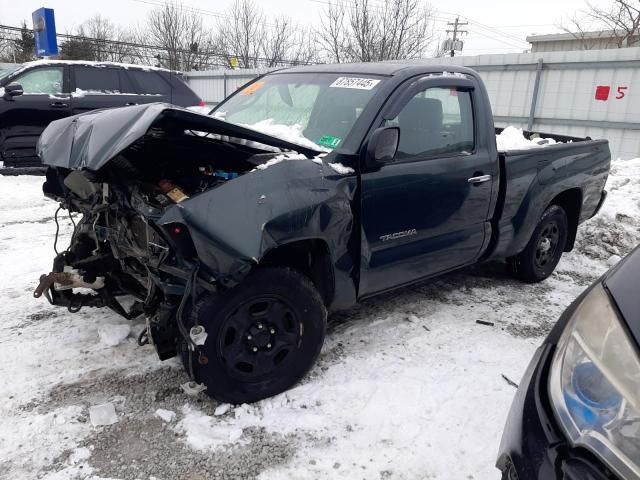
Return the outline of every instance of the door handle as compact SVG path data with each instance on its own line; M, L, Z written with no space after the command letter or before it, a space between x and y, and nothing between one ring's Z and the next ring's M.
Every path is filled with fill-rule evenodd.
M476 185L490 181L493 177L490 175L482 175L480 176L472 177L468 179L468 183L475 185Z
M124 104L126 105L124 106L130 106L137 105L137 103L133 102L129 102Z
M54 102L50 104L51 107L58 108L63 108L68 107L68 105L67 103L59 102Z

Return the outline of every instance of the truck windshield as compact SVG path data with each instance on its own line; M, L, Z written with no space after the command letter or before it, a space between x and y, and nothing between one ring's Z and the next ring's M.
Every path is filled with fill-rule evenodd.
M217 118L256 130L300 145L318 149L318 146L331 150L340 146L348 135L360 114L384 81L383 77L355 75L325 74L285 74L269 75L248 85L219 106L212 114Z

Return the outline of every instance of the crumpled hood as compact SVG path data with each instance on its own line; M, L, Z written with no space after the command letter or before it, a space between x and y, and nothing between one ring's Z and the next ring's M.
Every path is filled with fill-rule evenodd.
M149 104L94 111L66 118L52 122L45 130L38 141L37 154L45 165L74 169L83 169L98 170L144 135L157 121L164 120L175 124L177 128L205 132L243 139L287 150L297 151L311 158L321 153L320 149L314 150L209 116L204 115L163 103Z

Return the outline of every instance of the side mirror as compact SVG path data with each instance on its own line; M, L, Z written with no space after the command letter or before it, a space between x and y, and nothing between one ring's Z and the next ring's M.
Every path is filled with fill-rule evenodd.
M382 164L389 163L394 160L399 145L400 133L399 127L383 127L374 131L368 143L366 157L367 165L372 168L378 167Z
M22 86L20 84L16 83L11 83L4 87L5 92L3 96L7 99L11 99L13 97L23 95L24 91Z

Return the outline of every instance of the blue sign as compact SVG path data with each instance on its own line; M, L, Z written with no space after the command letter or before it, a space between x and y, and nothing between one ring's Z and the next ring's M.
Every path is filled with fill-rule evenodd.
M54 13L53 9L45 8L40 8L32 13L34 35L35 37L35 52L38 57L54 56L58 54L58 48L56 34Z

